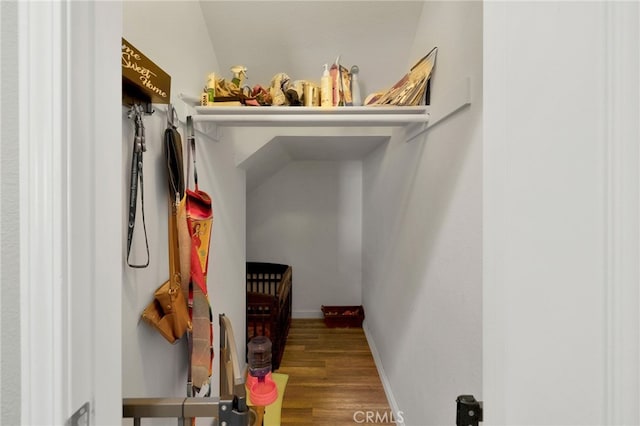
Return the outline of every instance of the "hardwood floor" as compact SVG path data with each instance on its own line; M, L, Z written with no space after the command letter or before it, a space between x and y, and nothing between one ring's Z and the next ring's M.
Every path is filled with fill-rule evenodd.
M327 328L322 320L293 319L291 328L279 372L290 375L283 400L282 417L282 425L343 425L366 424L367 416L378 421L369 423L393 425L390 409L368 345L363 330L359 328Z

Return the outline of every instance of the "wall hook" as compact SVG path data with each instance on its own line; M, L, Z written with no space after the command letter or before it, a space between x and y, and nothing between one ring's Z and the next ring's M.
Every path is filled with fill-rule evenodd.
M151 115L155 112L152 106L151 99L147 96L138 88L125 80L123 80L122 93L122 104L130 107L136 105L142 105L142 112L147 115Z

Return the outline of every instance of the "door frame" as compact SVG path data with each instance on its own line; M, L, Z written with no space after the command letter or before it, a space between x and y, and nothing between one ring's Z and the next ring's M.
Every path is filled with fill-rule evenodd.
M640 7L619 2L603 2L597 4L601 9L605 51L593 52L606 58L602 72L604 100L594 93L594 101L602 104L603 115L599 117L586 117L585 120L599 120L604 131L599 155L604 223L597 225L603 229L603 247L599 247L605 272L601 278L603 319L600 330L595 330L593 334L602 336L602 341L594 341L594 350L603 350L603 364L594 367L603 377L604 389L582 389L586 393L600 393L602 418L589 421L609 425L640 423L640 409L637 402L640 398L640 294L639 290L640 240L640 152L638 145L640 134L637 118L640 114ZM504 367L512 361L522 364L522 360L507 350L507 328L517 329L519 322L510 315L508 294L514 292L504 276L507 252L518 248L508 246L504 215L511 200L507 193L510 144L505 123L496 119L505 116L509 106L505 87L499 83L507 67L507 45L510 2L489 2L484 5L484 42L494 43L491 49L485 49L485 94L492 93L493 103L484 107L485 119L490 116L493 127L483 135L484 163L483 201L485 205L483 223L483 395L488 423L509 424L515 422L505 404L509 396L517 398L518 390L507 388L508 377ZM580 348L569 348L576 357L580 356ZM499 51L503 56L486 57ZM548 373L540 371L542 381ZM572 31L569 21L566 31ZM636 7L632 14L628 7Z
M122 273L121 130L120 95L120 66L112 59L119 55L122 21L121 2L78 2L67 0L56 2L19 2L19 102L20 278L21 424L63 424L85 401L90 403L90 424L119 424L121 420L121 287ZM88 229L81 229L68 218L81 216ZM78 333L78 325L85 326L89 333Z

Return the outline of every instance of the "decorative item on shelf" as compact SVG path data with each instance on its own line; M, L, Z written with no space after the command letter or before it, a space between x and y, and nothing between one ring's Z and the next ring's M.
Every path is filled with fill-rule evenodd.
M214 90L214 98L220 98L225 97L238 96L242 93L242 89L231 81L223 78L216 74L213 79L213 82L209 77L208 87L213 86ZM210 78L212 76L215 74L210 74ZM211 100L212 103L216 100Z
M351 77L349 70L347 68L340 64L340 54L331 66L329 73L331 77L332 89L332 106L353 106L350 87Z
M317 81L291 79L288 74L281 72L274 75L271 80L268 89L258 84L252 88L242 83L247 76L247 68L241 64L231 67L233 78L229 81L213 73L209 74L207 86L201 96L200 106L313 106L353 106L351 83L352 75L349 69L339 64L340 56L338 56L330 69L326 63L319 86Z
M214 102L215 98L216 90L215 91L216 83L215 73L210 73L212 74L209 74L206 88L207 98L207 105Z
M200 100L200 106L208 106L209 100L208 102L209 97L206 88L205 89L201 95Z
M304 106L320 106L320 92L319 88L315 83L311 82L305 82L303 89L304 92L303 97Z
M353 65L350 70L351 76L351 90L353 106L362 106L362 101L359 84L359 68L357 65Z
M416 106L423 102L428 104L426 99L431 76L435 64L437 53L437 47L434 47L427 55L419 60L411 69L408 73L404 76L387 91L370 94L365 101L365 105L385 105L408 106Z
M231 71L233 74L232 83L237 87L242 87L242 83L247 74L246 75L247 69L245 66L240 65L236 65L236 66L231 67Z
M344 106L353 106L351 88L351 75L348 69L340 64L339 68L340 74L340 81L339 94L340 98L339 101L339 105Z
M233 80L227 80L214 73L208 75L206 87L200 97L200 106L227 107L231 106L260 105L255 99L250 87L246 86L241 86L246 74L247 68L243 66L239 65L231 68L234 75Z
M221 107L238 106L243 106L244 104L243 100L243 96L229 96L227 97L215 97L213 102L207 106Z
M325 63L320 85L320 104L322 107L353 106L351 83L352 76L350 70L339 63L340 59L340 54L330 68Z
M301 106L305 104L305 87L309 85L309 84L313 85L314 83L310 81L302 80L296 80L291 83L287 84L286 89L284 92L287 99L288 104L291 106ZM309 94L312 101L313 94L313 93Z
M324 64L323 75L322 73L321 82L320 92L321 100L320 105L323 107L329 107L333 106L333 86L331 77L328 68L328 64Z
M290 77L284 73L277 73L272 79L270 85L269 90L272 100L271 105L275 106L279 106L288 105L288 101L285 92L288 87L290 81Z
M246 105L251 106L267 106L272 104L272 99L270 94L268 90L259 85L255 85L251 92L252 99L246 101Z
M341 106L340 100L341 100L340 94L341 80L339 69L339 62L340 56L338 56L335 61L330 68L329 72L331 77L332 87L332 106Z

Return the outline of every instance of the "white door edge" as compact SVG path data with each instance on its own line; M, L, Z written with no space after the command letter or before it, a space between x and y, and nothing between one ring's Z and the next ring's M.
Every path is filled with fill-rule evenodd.
M65 381L66 369L65 360L67 336L63 314L63 302L66 298L66 224L64 214L66 194L65 172L62 160L66 151L64 136L65 111L60 106L63 41L61 36L63 3L42 3L20 2L19 14L20 112L20 201L21 341L22 365L21 420L23 424L43 424L61 419L66 396L62 391Z
M22 355L20 400L22 425L64 424L74 412L86 402L90 402L89 424L118 425L122 420L121 357L122 205L121 201L122 157L121 147L120 66L117 61L122 31L122 2L19 2L19 34L20 188L20 350ZM70 212L83 214L85 207L90 230L82 230L69 221ZM90 332L79 336L72 324L83 321L90 325ZM72 182L83 182L82 188L90 195L80 200ZM74 299L73 288L88 287L87 298ZM87 120L74 119L74 114L81 109L86 111ZM80 53L73 52L72 48L79 45L85 49ZM71 99L83 98L82 104L71 104ZM85 231L86 244L79 244ZM90 318L77 316L90 311ZM82 72L92 74L78 79ZM78 259L82 247L88 248Z
M581 389L587 394L598 395L602 417L591 419L594 423L610 425L640 424L640 325L639 265L640 261L640 153L638 147L640 106L640 11L637 3L603 2L594 5L601 8L605 52L594 47L594 56L605 57L604 81L593 82L594 102L602 105L603 117L584 117L602 123L601 153L598 173L602 175L603 243L599 248L605 271L600 279L602 284L602 310L604 314L600 329L592 332L599 340L593 342L593 350L602 351L603 365L593 366L597 371L585 371L585 375L602 375L604 389ZM517 327L509 322L509 296L514 291L504 277L507 245L503 216L510 201L506 192L509 145L505 127L485 127L483 166L484 170L483 303L483 394L486 418L490 418L489 424L509 424L514 415L505 404L514 389L509 389L506 368L513 359L520 362L505 339L507 327ZM488 3L484 7L484 42L492 46L485 54L485 97L490 97L493 102L484 108L485 121L489 116L492 124L508 117L506 110L509 106L499 73L507 69L508 57L507 28L513 23L508 2ZM487 53L500 55L489 58L494 67L487 68ZM577 358L581 355L579 348L571 348ZM598 86L603 88L604 100L596 90ZM534 410L537 401L533 400L529 403ZM576 303L580 303L580 296L576 294Z
M638 268L640 257L640 212L639 208L640 182L640 161L638 146L640 135L638 120L640 113L640 37L639 29L640 17L638 5L607 2L606 7L606 40L607 54L606 85L607 99L603 100L606 106L604 173L605 178L604 193L606 204L606 246L604 252L606 267L604 304L606 315L605 376L606 384L605 419L607 425L636 424L640 423L640 413L637 402L640 398L640 357L639 344L640 328L639 277ZM629 13L629 7L635 7L635 13Z

